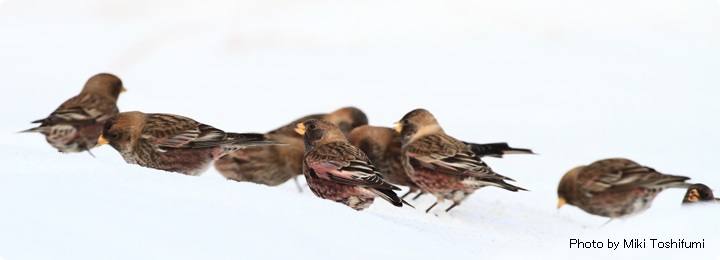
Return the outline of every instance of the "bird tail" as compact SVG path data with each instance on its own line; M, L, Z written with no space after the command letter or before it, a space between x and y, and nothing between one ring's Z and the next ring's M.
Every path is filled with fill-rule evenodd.
M403 204L407 205L413 208L415 207L413 206L404 200L399 197L394 191L389 189L385 189L369 188L370 191L377 195L381 198L389 202L395 206L398 207L402 207Z
M231 145L235 146L236 145L242 148L251 146L264 145L287 145L287 144L280 142L268 139L264 134L250 133L245 133L241 134L237 133L227 133L226 138L226 142Z
M481 157L487 156L501 158L506 154L534 154L531 149L519 148L515 148L511 147L506 143L497 143L479 144L467 142L463 142L470 148L472 152Z
M47 118L42 118L44 119L39 119L32 122L30 123L36 124L34 123L39 123L42 125L28 129L21 131L17 132L20 133L30 133L34 132L45 133L49 132L49 131L48 127L46 127L48 124L49 119Z
M493 186L507 190L515 192L520 191L528 191L527 189L517 186L508 183L503 180L505 179L495 178L478 178L472 180L464 181L466 185L477 188L480 188L486 186Z
M36 127L32 128L17 132L18 133L24 133L39 132L41 133L46 131L47 130L43 127L37 126L39 127Z
M685 176L669 175L663 175L663 177L656 182L655 185L668 187L669 188L681 188L686 189L688 188L693 184L685 182L691 178Z

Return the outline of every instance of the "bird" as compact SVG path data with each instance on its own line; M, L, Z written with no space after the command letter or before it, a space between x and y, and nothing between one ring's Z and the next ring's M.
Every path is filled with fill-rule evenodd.
M709 187L701 183L696 183L698 184L693 184L689 186L685 195L682 201L682 205L689 205L693 204L697 202L716 202L720 201L720 199L714 197L713 192Z
M86 151L92 155L90 149L95 147L103 125L106 120L120 111L116 104L120 93L126 91L121 81L117 76L107 73L100 73L88 79L80 93L64 102L48 116L45 118L33 121L32 123L40 123L39 126L22 131L19 133L37 132L45 135L47 142L61 153L74 153Z
M293 137L277 134L266 134L266 137L271 140L288 144L284 146L255 146L232 152L222 157L213 163L219 173L227 179L242 182L249 182L271 186L276 186L282 184L291 179L295 179L299 191L303 191L297 180L297 176L302 174L302 159L304 152L304 144L301 138Z
M566 204L574 205L587 213L610 218L610 220L629 216L640 213L649 208L652 202L659 193L668 188L686 188L691 185L685 182L690 179L689 177L665 174L658 172L652 168L641 165L631 160L623 158L611 158L597 161L585 166L578 166L567 172L561 179L557 189L558 199L558 209Z
M295 180L298 190L302 191L296 176L302 175L302 160L305 149L302 136L294 130L296 124L312 118L326 120L336 125L346 134L353 128L368 123L367 115L356 107L344 107L327 114L315 114L305 116L281 127L270 131L266 134L270 140L286 143L288 146L258 146L236 151L222 157L214 163L216 170L227 179L243 182L249 182L271 186L276 186L282 184L291 179Z
M98 146L108 144L118 151L127 163L140 165L140 166L189 175L199 175L207 169L213 161L231 152L251 146L266 145L284 145L280 142L269 140L264 134L250 133L239 134L226 132L211 126L180 115L156 113L145 113L136 111L118 113L108 119L103 126L102 132L97 141Z
M327 121L319 119L311 119L297 124L296 131L304 137L305 153L303 159L303 173L312 192L318 197L344 204L358 211L368 208L373 202L375 197L380 197L398 208L408 204L394 192L400 188L385 181L365 154L359 149L351 145L337 126Z
M403 165L408 176L420 187L423 192L434 195L438 200L425 211L428 212L435 206L446 199L454 202L446 211L447 212L457 206L465 199L476 190L488 186L493 186L515 192L526 189L505 182L514 180L496 173L465 143L446 134L433 115L427 110L420 108L408 112L400 121L396 122L396 131L401 134L402 141L401 152Z
M409 191L400 197L404 198L410 194L421 191L421 188L409 177L404 168L402 162L401 150L402 142L400 134L392 128L377 126L364 125L353 129L348 136L349 142L363 151L370 159L377 168L387 182L397 185L409 187ZM462 141L468 148L480 157L489 156L501 158L505 154L515 153L520 154L533 154L532 150L528 149L511 147L506 143L496 143L480 144ZM415 199L424 193L420 192L412 199Z

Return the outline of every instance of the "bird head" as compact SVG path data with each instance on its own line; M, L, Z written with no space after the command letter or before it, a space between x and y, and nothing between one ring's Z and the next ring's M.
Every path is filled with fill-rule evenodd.
M444 132L435 118L430 112L424 109L416 109L406 114L400 121L395 123L395 129L402 137L403 143L406 143L418 138L425 136Z
M330 122L318 119L311 119L297 124L295 128L296 132L302 135L304 140L307 151L320 144L336 141L347 141L344 135L337 126Z

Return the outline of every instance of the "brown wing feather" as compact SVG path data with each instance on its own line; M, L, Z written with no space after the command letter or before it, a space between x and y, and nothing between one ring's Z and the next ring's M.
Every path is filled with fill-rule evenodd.
M629 190L641 187L650 188L662 186L683 186L685 180L689 179L688 177L663 174L658 172L652 168L640 165L633 161L619 158L602 160L589 165L583 169L583 173L578 175L577 182L581 184L583 189L591 193L610 192Z

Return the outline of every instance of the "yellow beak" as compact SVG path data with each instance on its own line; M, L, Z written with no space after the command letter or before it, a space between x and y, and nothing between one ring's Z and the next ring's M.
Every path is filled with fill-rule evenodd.
M98 137L100 138L98 138L96 147L104 145L109 143L109 141L105 138L104 137L102 134L101 136Z
M294 129L298 134L303 135L305 134L306 130L304 123L299 123L295 126L297 127Z
M403 128L401 123L399 122L395 122L394 125L395 123L395 127L394 127L397 132L400 133L402 131L402 127Z
M564 205L566 204L566 200L564 198L560 197L558 199L558 204L557 208L559 209L560 208Z
M698 193L697 189L692 189L688 197L688 201L692 202L696 202L699 201L699 191Z

